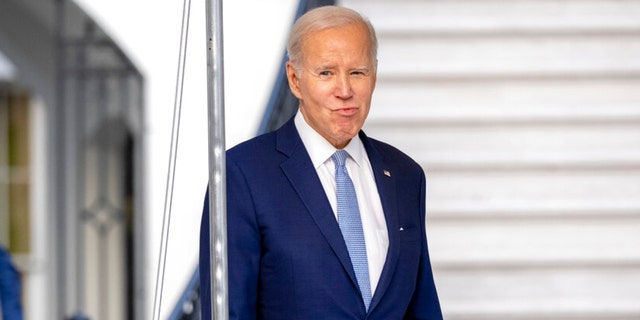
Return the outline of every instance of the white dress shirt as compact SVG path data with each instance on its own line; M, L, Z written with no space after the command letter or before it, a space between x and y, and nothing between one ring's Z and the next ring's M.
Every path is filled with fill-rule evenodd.
M360 212L366 246L372 295L374 294L385 262L389 243L386 223L379 195L368 156L360 138L357 134L344 149L350 155L346 160L346 166L354 185ZM331 157L337 149L306 123L302 114L298 111L294 119L297 130L316 170L330 204L337 220L337 206L335 172L335 165Z

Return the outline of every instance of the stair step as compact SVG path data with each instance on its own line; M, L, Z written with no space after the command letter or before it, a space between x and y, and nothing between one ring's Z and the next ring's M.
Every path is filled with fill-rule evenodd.
M470 221L448 220L431 220L427 223L430 250L434 265L444 268L451 268L467 270L498 269L504 268L515 269L561 269L578 267L613 268L625 266L635 269L640 275L640 214L625 218L615 217L593 217L589 218L570 216L552 218L527 218L504 220L476 220Z
M440 296L447 297L444 307L447 319L579 319L591 320L637 319L640 314L640 289L640 273L637 268L578 268L542 269L504 269L467 271L461 272L457 270L437 270L435 274Z
M492 34L508 32L516 34L549 32L553 33L564 32L584 33L593 32L600 33L604 32L613 33L638 32L640 28L640 1L575 0L569 1L543 1L527 0L521 1L499 0L474 1L464 0L430 1L395 1L391 6L387 0L347 0L340 3L344 5L356 8L371 20L380 35L385 37L389 34L419 34L440 33L451 34L462 33L472 34L485 33Z
M500 123L442 123L436 125L418 120L396 121L373 121L367 124L365 131L372 137L383 137L385 141L408 153L423 165L428 172L461 170L467 172L474 169L482 171L498 169L507 170L529 170L548 171L571 170L615 170L626 169L640 172L640 121L627 123L609 122L602 119L595 123ZM406 137L419 137L412 140ZM525 181L532 184L537 181Z
M635 79L640 76L640 33L628 36L583 36L561 37L542 36L538 37L505 36L495 37L464 37L433 39L417 39L410 37L397 37L381 40L378 57L379 61L378 75L382 79L437 79L514 78L533 79L560 78L566 77L579 79L594 77L627 77Z
M406 79L399 81L391 81L379 80L369 117L367 122L408 122L423 121L430 124L438 123L473 122L521 122L530 121L545 122L622 121L626 120L637 121L640 117L640 77L634 80L624 79L600 79L540 81L533 80L519 81L469 81L463 82L413 81Z

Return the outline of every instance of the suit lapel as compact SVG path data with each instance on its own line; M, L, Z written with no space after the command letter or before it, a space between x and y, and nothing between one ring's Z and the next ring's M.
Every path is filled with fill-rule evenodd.
M323 188L306 150L291 119L277 131L277 150L289 157L280 166L318 227L331 247L351 279L352 283L358 288L355 274L341 232ZM360 136L369 157L384 213L389 237L389 245L386 260L369 311L375 307L390 285L399 256L399 244L398 231L399 225L397 208L396 185L393 175L393 168L385 162L384 157L361 130Z
M375 292L371 303L370 310L375 307L389 286L396 267L399 256L399 241L398 234L399 225L397 207L397 194L396 183L393 174L393 168L389 164L385 162L384 157L373 144L371 140L361 131L360 136L370 161L377 187L386 221L389 239L389 245L386 260Z
M277 133L277 149L289 157L280 165L283 171L307 209L309 213L329 244L350 277L353 283L357 284L355 273L352 268L348 252L334 214L311 160L298 134L293 121L288 121Z

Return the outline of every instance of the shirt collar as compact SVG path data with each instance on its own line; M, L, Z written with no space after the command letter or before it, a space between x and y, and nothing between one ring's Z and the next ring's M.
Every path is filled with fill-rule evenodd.
M299 110L298 111L294 119L296 128L316 170L327 161L330 159L337 149L316 131L310 127ZM344 149L358 166L362 166L366 159L366 152L363 144L358 134L355 135Z

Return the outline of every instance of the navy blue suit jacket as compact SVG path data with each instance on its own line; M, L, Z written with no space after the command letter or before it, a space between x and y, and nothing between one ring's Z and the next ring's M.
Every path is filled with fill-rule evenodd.
M227 194L229 309L230 319L378 319L383 320L406 319L443 319L430 265L425 228L425 174L419 165L394 147L367 137L362 131L360 135L370 160L385 215L389 238L387 258L368 313L361 298L354 271L338 224L320 181L292 120L278 130L252 139L229 150L226 157ZM210 319L209 237L208 204L205 200L200 242L200 264L202 311L203 319Z

